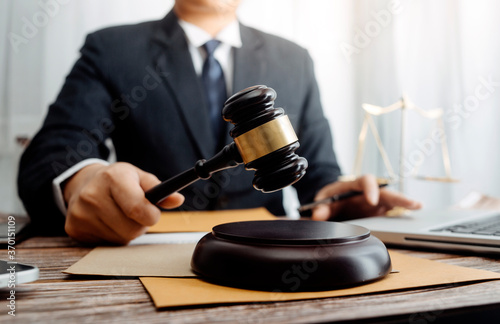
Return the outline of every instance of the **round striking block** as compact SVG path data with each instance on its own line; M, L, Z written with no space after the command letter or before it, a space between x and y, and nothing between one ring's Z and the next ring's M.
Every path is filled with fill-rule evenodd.
M368 229L359 226L334 222L324 222L305 220L277 220L273 221L257 221L237 222L218 225L198 242L192 257L191 268L204 279L218 284L251 289L285 292L327 290L364 284L384 277L391 271L391 261L385 245L370 233Z

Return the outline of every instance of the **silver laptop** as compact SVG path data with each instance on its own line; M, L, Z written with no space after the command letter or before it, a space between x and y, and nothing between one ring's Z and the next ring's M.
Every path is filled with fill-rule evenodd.
M500 211L454 210L444 211L428 211L422 210L414 212L407 216L395 217L373 217L354 220L345 222L368 228L372 234L388 245L394 245L412 247L419 247L446 250L466 251L477 253L487 253L500 254Z

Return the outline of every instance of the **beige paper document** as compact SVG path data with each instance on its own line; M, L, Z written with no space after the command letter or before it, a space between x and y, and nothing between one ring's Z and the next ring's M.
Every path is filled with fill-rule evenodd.
M290 292L286 293L257 291L226 287L208 283L196 278L159 278L151 277L139 278L151 296L157 308L173 307L193 305L227 304L238 303L283 301L332 297L353 295L438 285L466 282L500 279L500 274L488 271L466 268L409 256L390 251L393 268L399 270L398 274L393 272L383 279L375 282L352 288L315 292Z
M112 247L97 247L79 261L63 272L68 274L114 276L164 276L185 277L193 276L190 270L190 261L195 244L150 244L146 244ZM213 227L223 223L240 221L261 220L274 220L279 219L264 208L256 208L254 209L214 211L184 212L172 212L164 213L159 221L155 226L151 227L148 235L161 235L156 233L171 233L166 235L177 235L198 232L210 232ZM141 240L147 243L148 240Z
M177 277L196 277L191 271L190 265L191 257L195 247L196 243L190 244L160 244L144 245L109 247L98 247L94 249L76 263L63 272L68 274L83 275L124 276L154 276Z
M161 217L159 222L153 226L148 231L148 233L190 232L210 232L214 226L225 223L242 221L265 220L274 220L279 218L270 213L266 208L254 208L254 209L234 210L210 211L198 211L190 212L186 211L176 212L164 212Z

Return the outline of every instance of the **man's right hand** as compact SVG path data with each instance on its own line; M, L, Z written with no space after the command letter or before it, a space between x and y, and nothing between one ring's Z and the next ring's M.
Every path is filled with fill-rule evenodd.
M65 230L69 236L81 242L96 244L106 242L118 244L126 244L133 239L145 233L149 226L153 225L160 219L161 211L145 198L145 191L160 183L157 177L130 164L120 162L105 166L98 164L92 164L83 168L68 180L64 189L64 198L68 206L65 225ZM178 193L174 193L161 202L161 207L169 209L179 207L184 202L184 197Z

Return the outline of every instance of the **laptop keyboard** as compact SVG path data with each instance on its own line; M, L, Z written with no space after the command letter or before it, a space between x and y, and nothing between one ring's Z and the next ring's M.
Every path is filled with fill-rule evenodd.
M496 236L500 236L500 215L496 215L494 216L485 218L478 221L466 222L446 227L433 230L432 231L446 232L459 233L472 234L481 235Z

